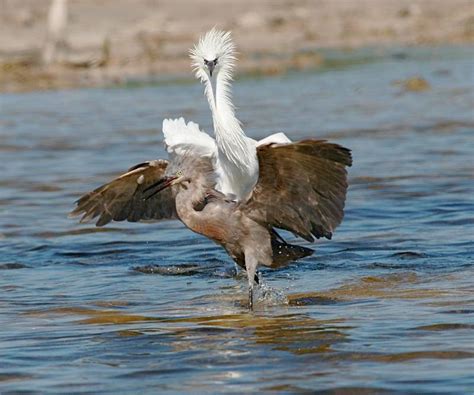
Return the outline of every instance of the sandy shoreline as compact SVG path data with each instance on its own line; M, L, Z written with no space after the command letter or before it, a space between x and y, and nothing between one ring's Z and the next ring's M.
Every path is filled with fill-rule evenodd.
M191 76L188 54L188 50L200 35L212 26L232 30L239 52L238 73L278 74L291 69L306 69L327 66L319 48L353 49L368 46L418 46L474 43L474 1L468 0L398 0L316 0L312 1L283 0L243 1L215 0L196 1L188 0L106 0L99 2L88 0L70 0L68 10L69 15L64 47L60 52L56 63L46 67L40 61L46 35L46 22L50 0L0 0L0 91L6 92L110 85L128 81L167 78L171 76Z

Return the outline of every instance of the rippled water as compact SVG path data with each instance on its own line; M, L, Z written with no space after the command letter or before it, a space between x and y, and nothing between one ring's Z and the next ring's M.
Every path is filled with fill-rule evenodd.
M0 95L0 154L3 174L0 178L0 393L41 393L272 392L336 391L346 393L424 392L467 393L474 391L474 216L474 86L472 50L463 48L416 52L321 73L296 73L281 77L242 80L235 85L235 100L248 134L258 138L283 129L291 138L324 137L353 149L354 165L350 170L350 187L345 220L331 241L318 241L315 255L281 271L263 271L264 282L254 314L246 311L246 281L219 247L174 222L146 224L118 223L100 230L66 218L78 196L136 163L164 155L159 132L162 118L183 115L210 130L210 115L198 84ZM395 81L419 74L431 84L431 90L407 93Z

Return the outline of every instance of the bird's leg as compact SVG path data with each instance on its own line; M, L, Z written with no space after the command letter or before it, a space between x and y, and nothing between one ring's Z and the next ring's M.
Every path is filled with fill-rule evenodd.
M249 287L249 309L253 311L253 287L251 284Z
M249 309L253 311L253 290L255 282L256 268L257 270L258 261L255 257L253 253L250 252L245 254L245 264L248 278L249 288Z

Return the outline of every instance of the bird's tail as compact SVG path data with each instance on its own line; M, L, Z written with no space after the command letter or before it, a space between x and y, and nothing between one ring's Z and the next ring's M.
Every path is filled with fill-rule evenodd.
M312 249L296 245L288 244L273 230L271 236L271 242L273 255L273 259L272 268L280 268L286 266L293 261L312 255L314 251Z

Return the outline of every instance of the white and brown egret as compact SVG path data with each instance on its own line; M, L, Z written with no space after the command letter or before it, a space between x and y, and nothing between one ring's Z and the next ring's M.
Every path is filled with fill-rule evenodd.
M290 244L278 235L277 229L283 229L310 242L319 237L331 238L334 230L343 220L347 185L347 167L352 165L350 149L321 140L310 139L292 143L286 136L280 133L258 142L245 136L235 116L230 98L230 83L233 64L233 45L228 34L213 30L203 37L193 51L193 57L198 76L205 80L207 97L212 110L216 139L201 131L198 125L192 122L186 123L183 118L163 121L164 142L169 155L169 160L160 159L144 162L133 167L119 177L81 197L71 215L82 215L81 222L86 222L98 217L95 226L103 226L112 221L129 221L179 219L190 229L209 238L224 248L238 266L246 270L249 284L249 306L253 307L253 288L257 280L256 273L258 265L279 268L313 253L312 249ZM207 47L215 49L215 53L202 58L202 66L195 64ZM225 44L221 51L216 43Z

